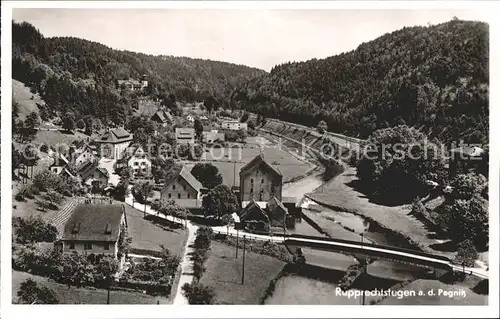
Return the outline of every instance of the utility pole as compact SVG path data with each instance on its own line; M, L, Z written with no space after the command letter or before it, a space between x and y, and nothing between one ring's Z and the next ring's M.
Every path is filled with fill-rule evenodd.
M109 282L107 292L107 304L110 304L110 290L111 282Z
M242 271L242 286L244 283L244 279L245 263L245 254L246 246L245 248L246 239L246 235L243 235L243 254Z
M238 248L239 242L238 244L239 238L239 230L237 227L237 231L236 244L236 260L238 257Z
M367 260L365 260L367 259L363 260L363 275L365 275L367 270ZM365 305L365 289L363 289L362 292L362 305Z

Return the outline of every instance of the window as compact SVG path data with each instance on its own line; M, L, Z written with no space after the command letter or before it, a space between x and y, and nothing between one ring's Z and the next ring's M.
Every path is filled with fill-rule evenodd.
M253 185L254 181L252 178L250 181Z
M146 168L143 168L142 171L143 172L145 173L146 172Z
M188 193L187 196L188 200L190 197L190 193Z
M171 193L168 193L168 198L171 198Z
M75 248L75 243L73 242L72 241L69 245L69 249L70 249L74 250Z
M110 250L110 247L109 243L105 243L104 246L104 250Z
M178 199L182 198L181 197L181 194L179 192L178 194Z
M138 171L137 167L135 170L134 168L134 172L137 173Z
M183 184L183 189L186 190L186 186L184 185Z
M264 183L264 179L261 179L261 184Z
M84 250L91 250L92 248L92 243L85 243L84 246Z
M138 166L140 164L138 162L134 162L134 166Z
M177 189L176 188L175 183L172 187L173 190Z

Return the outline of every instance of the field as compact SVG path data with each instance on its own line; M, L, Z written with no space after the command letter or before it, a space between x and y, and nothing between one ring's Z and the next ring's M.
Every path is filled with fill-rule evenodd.
M367 197L352 186L352 182L357 180L356 175L356 169L348 167L346 171L329 182L324 185L323 189L320 188L310 195L312 199L321 203L337 207L338 210L351 211L367 217L375 221L385 228L390 229L407 237L414 242L419 244L421 248L432 253L443 255L450 257L453 253L431 248L440 243L426 227L421 221L409 215L410 207L405 205L392 207L377 204L370 201Z
M285 264L285 263L275 258L269 256L252 253L247 253L245 257L245 282L241 285L242 263L242 254L235 260L235 248L212 240L211 248L208 259L205 263L206 270L200 281L203 284L211 286L214 288L216 295L216 303L221 304L259 304L259 300L264 294L271 280L276 277Z
M240 169L255 157L262 153L265 160L275 167L282 173L284 182L287 182L296 177L305 174L313 168L310 164L302 161L292 156L286 151L275 146L273 147L266 146L262 148L253 145L252 147L232 148L215 148L205 152L205 156L204 161L210 162L217 167L223 178L223 183L230 187L235 185L239 185L239 173ZM190 163L185 166L190 170L196 163Z
M21 283L30 278L50 288L56 293L59 303L64 304L106 304L107 298L107 290L90 288L78 288L57 283L47 278L38 276L34 276L25 272L13 271L12 276L12 297L15 299ZM156 297L137 292L115 291L110 291L110 304L156 304L158 300L162 304L168 303L167 299L162 297Z
M157 251L161 251L160 245L163 245L170 250L171 253L175 255L181 256L184 246L185 240L187 235L187 231L183 229L173 229L163 228L154 224L150 221L143 219L143 212L129 206L125 205L126 214L128 226L128 234L132 239L131 248Z

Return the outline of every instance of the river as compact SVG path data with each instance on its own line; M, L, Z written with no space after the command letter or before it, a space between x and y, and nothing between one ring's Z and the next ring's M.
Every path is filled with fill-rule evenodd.
M341 239L365 241L374 243L394 246L395 240L387 230L377 226L360 216L349 213L332 210L304 197L304 194L309 193L320 187L323 183L319 175L312 175L292 183L285 184L283 188L283 196L292 196L297 198L305 214L316 224L332 237ZM336 283L294 275L283 276L278 280L274 294L266 300L265 304L331 304L354 305L360 304L361 298L352 298L336 293ZM376 261L368 266L367 270L370 275L379 279L379 285L407 280L421 273L421 268L388 261ZM353 257L341 254L303 248L303 252L308 264L336 270L343 274L349 266L358 263ZM325 236L303 219L296 223L295 229L287 231L291 233L318 236ZM403 243L399 243L398 246L409 247ZM369 304L370 299L364 301Z

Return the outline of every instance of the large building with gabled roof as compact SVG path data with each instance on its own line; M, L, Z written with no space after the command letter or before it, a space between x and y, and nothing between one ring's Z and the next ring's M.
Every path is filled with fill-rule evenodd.
M112 254L116 258L118 254L118 243L122 230L127 227L127 221L125 211L122 204L81 204L75 208L73 213L66 223L62 237L58 244L60 250L64 253L70 253L74 251L91 254Z
M201 208L201 191L203 188L200 182L191 174L189 170L182 166L182 169L175 174L168 180L165 183L161 193L161 199L168 200L174 200L178 205L189 209L194 208L198 209Z
M282 197L282 183L283 177L278 168L265 161L264 156L261 153L240 169L240 197L243 207L247 203L252 200L259 202L266 202L275 197L281 201Z
M101 156L105 158L114 159L120 159L123 153L133 139L133 135L122 128L114 128L108 130L95 141L100 145L101 151Z

